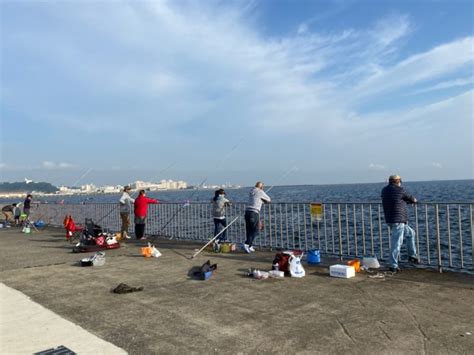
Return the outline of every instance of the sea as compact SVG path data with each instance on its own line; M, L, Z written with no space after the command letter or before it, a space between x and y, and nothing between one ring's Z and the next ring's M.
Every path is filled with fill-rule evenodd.
M266 189L273 202L303 203L312 202L335 203L380 202L380 192L387 183L361 183L358 184L297 185L267 187ZM464 180L430 181L403 182L402 186L420 202L443 202L474 203L474 180ZM116 203L121 194L82 194L80 195L57 195L35 196L36 202L45 203L83 204L92 203ZM181 202L185 201L198 202L208 202L214 195L214 190L208 189L200 189L194 190L186 190L147 192L147 196L158 199L163 202ZM227 198L234 202L247 202L248 194L250 187L239 188L226 190ZM20 202L16 199L0 199L0 204Z

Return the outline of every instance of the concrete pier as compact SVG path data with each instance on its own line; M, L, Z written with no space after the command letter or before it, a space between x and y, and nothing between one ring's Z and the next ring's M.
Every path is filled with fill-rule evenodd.
M220 254L204 252L195 259L189 258L201 244L157 240L157 246L163 254L161 258L143 258L139 252L144 243L129 241L122 248L106 252L106 264L101 267L79 267L77 261L92 254L73 254L62 230L48 229L27 235L21 233L17 228L0 230L0 280L5 286L1 286L0 354L29 354L49 348L52 341L83 354L117 354L124 351L131 354L218 353L322 353L327 354L358 353L375 354L394 353L463 354L472 353L474 348L474 276L417 269L407 269L397 275L373 278L368 273L359 273L354 279L329 278L327 265L334 261L324 259L321 266L305 266L307 275L304 279L279 279L257 280L246 277L245 272L251 267L269 270L275 252ZM49 316L36 318L39 322L27 337L11 307L19 307L25 296L33 303L45 308ZM218 265L217 273L208 281L195 281L190 274L191 270L209 259ZM110 292L120 283L145 287L142 292L119 295ZM83 330L89 333L91 341L70 342L69 335L78 337ZM68 331L52 340L45 335L58 334L54 327L59 324ZM105 341L100 349L93 339Z

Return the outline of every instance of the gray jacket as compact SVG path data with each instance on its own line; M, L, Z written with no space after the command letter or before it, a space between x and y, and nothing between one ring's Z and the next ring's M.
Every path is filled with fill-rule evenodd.
M212 199L211 201L212 205L212 212L213 218L221 218L225 217L225 207L226 205L230 205L230 201L223 196L224 195L219 195L216 200Z
M264 202L266 203L271 202L271 200L269 196L262 190L256 187L254 187L250 192L249 197L249 201L246 208L246 211L251 211L259 213Z
M131 211L131 204L134 203L134 199L130 197L130 196L128 193L124 192L119 201L120 203L120 213L130 213Z

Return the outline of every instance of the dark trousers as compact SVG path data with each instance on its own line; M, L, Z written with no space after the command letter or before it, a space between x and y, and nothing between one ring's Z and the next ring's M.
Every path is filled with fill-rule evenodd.
M135 224L135 235L137 239L140 239L144 237L145 233L145 224Z
M259 233L259 213L252 211L246 211L245 213L246 235L246 240L245 244L252 246L253 242L255 238Z
M219 229L219 225L222 225L224 229L227 225L226 220L226 218L220 219L214 218L214 223L215 227L214 232L214 236L215 236L219 233L220 227ZM227 238L227 229L217 238L219 242L225 241Z

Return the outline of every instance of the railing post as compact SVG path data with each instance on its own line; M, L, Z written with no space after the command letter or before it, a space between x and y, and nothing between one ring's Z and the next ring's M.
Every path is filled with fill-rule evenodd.
M464 262L463 245L462 226L462 220L461 209L461 205L458 205L458 218L459 234L459 238L460 248L459 246L460 253L461 269L464 268Z
M341 211L340 204L338 204L338 219L339 243L339 255L341 261L342 259L342 236L341 219Z
M438 204L435 205L436 231L437 248L438 264L438 270L441 274L442 272L442 260L441 255L440 236L439 216L439 208Z

